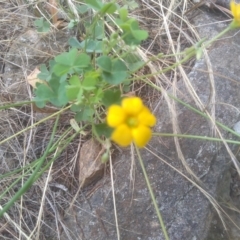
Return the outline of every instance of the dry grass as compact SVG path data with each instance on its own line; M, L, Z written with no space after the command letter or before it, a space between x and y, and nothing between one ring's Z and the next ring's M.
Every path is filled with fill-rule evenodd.
M59 239L63 232L71 239L63 220L65 212L74 198L78 188L78 183L75 172L80 146L84 139L80 138L75 140L43 176L36 182L27 194L22 197L0 221L0 231L1 239ZM148 40L137 51L145 61L161 52L165 54L177 53L190 46L199 40L199 36L184 13L189 7L189 2L185 0L177 1L144 0L139 2L139 7L130 14L138 19L143 27L149 31L150 35ZM6 77L6 64L8 60L8 53L16 38L33 26L33 20L38 17L34 13L40 6L39 4L17 1L0 1L0 71L1 76L0 83L0 103L10 103L14 97L12 90L13 82L6 82L10 77ZM0 175L25 166L42 155L51 134L53 120L49 120L0 145L0 156L2 160L0 164ZM168 103L172 115L173 133L179 133L179 126L174 102L169 98L166 91L171 88L178 92L176 84L179 79L183 79L192 98L196 105L201 109L205 107L199 98L187 76L192 62L187 63L185 67L180 66L175 70L159 76L155 73L179 60L177 55L151 62L141 74L154 73L150 80L162 88L162 96ZM13 108L0 112L0 141L5 139L30 126L37 121L50 114L44 113L36 113L33 107ZM32 93L30 88L24 81L33 68L33 64L26 64L31 57L25 55L25 59L17 64L18 82L21 86L14 95L24 95L24 99L32 99ZM0 205L5 204L22 185L28 174L23 171L0 180L0 193L15 181L19 176L23 179L1 199ZM144 95L150 107L155 106L154 96L159 97L159 93L134 84L131 91ZM211 65L206 50L203 55L208 64L209 78L213 90L209 106L214 106L215 97L214 86L214 78ZM221 216L223 210L211 196L197 185L196 181L189 180L205 194ZM174 138L179 157L190 174L195 175L188 166L180 147L179 140ZM59 137L69 125L70 116L63 116L57 133ZM207 114L212 121L212 128L221 135L214 123L216 110L212 107ZM49 53L48 49L41 52L41 62L44 58L48 59L56 53L59 49ZM68 0L67 5L77 18L75 7L76 2ZM51 20L51 14L47 16L48 12L38 11L38 15L42 15ZM57 10L61 10L56 8L55 2L44 3ZM56 36L54 30L50 34L52 39ZM232 157L233 155L225 142L228 152Z

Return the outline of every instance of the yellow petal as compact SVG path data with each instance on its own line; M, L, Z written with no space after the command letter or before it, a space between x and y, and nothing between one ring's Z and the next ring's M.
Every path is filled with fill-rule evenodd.
M231 1L230 3L230 7L233 17L235 17L236 13L235 9L236 11L236 5L234 1Z
M144 106L141 112L139 113L138 118L139 123L146 126L153 127L156 123L156 117L152 114L148 108Z
M236 9L235 18L239 23L240 19L240 4L236 4Z
M231 1L230 3L230 7L234 20L233 19L234 25L235 27L239 27L240 25L240 4L235 3L235 1Z
M140 125L136 128L132 129L132 133L133 139L136 145L141 148L145 146L151 138L152 134L151 129L143 125Z
M122 124L126 119L126 114L122 107L117 105L113 105L109 107L107 117L107 123L110 127L114 127L113 128L118 126Z
M121 124L123 125L118 126L113 132L111 136L111 139L119 145L123 147L125 147L131 144L132 140L133 140L132 137L131 129L125 124Z
M143 106L142 100L140 98L136 97L128 97L130 98L126 98L122 100L122 106L124 110L127 114L132 116L136 115L142 110Z

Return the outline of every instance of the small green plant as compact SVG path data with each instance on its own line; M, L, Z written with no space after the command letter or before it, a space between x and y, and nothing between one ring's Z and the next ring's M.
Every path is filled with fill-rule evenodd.
M41 18L34 21L35 28L36 27L38 31L39 32L43 32L41 33L48 32L50 29L50 23L47 21L43 19L45 18Z
M128 12L127 8L118 6L115 2L105 3L95 0L87 0L85 5L83 5L85 9L97 11L91 20L91 24L86 21L86 36L84 40L79 42L77 38L72 38L68 41L70 46L69 51L62 53L50 61L48 65L41 65L38 77L44 83L38 83L35 92L36 96L34 100L36 104L39 108L44 108L48 102L57 107L63 107L67 105L71 105L71 109L75 114L75 121L84 121L92 125L95 130L94 133L100 132L104 135L108 135L109 131L104 132L102 126L105 113L102 109L102 106L106 108L114 103L119 103L123 92L131 81L131 74L139 68L143 63L139 57L134 52L135 46L139 44L149 36L145 30L141 30L136 19L128 17ZM106 34L107 30L107 25L114 29L112 33Z

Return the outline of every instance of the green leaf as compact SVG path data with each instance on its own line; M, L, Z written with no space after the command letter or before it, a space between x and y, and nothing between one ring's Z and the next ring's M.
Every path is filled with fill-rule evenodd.
M99 20L96 26L95 25L94 34L95 39L99 39L100 40L104 38L105 37L104 22L100 20Z
M34 100L35 100L37 106L40 107L40 108L45 106L47 102L49 102L58 107L61 107L65 105L68 101L66 94L66 87L67 83L65 82L60 82L58 77L54 76L49 80L48 85L44 84L37 84L37 87L35 91L36 96Z
M42 18L35 20L34 23L35 27L36 27L38 32L48 32L50 29L50 23L45 20Z
M103 3L101 1L97 0L85 0L85 3L92 8L97 11L100 11L103 6Z
M88 72L84 77L84 78L82 82L82 87L86 90L92 90L96 88L96 85L98 81L99 75L98 73L94 72Z
M68 41L68 43L71 47L81 49L82 47L80 43L77 39L76 37L71 37Z
M104 71L108 73L111 73L112 67L112 65L111 58L105 55L98 57L97 60L97 65Z
M131 87L131 85L129 84L124 84L122 89L124 93L128 93L130 91Z
M147 31L143 30L140 30L139 27L139 23L134 19L131 23L131 32L135 39L141 41L147 39L148 35Z
M67 29L72 29L73 27L78 26L76 25L80 22L76 19L71 19L70 22L69 22L67 27L69 28Z
M76 6L78 13L83 14L85 13L89 10L89 6L85 5L76 5Z
M69 80L70 85L73 85L75 87L80 87L81 85L79 77L77 75L73 75Z
M65 52L55 57L55 59L56 63L68 66L72 66L74 63L75 59L76 59L78 54L78 50L76 48L72 48L69 52Z
M119 90L108 90L106 91L105 91L102 99L102 103L107 107L108 107L113 104L120 104L121 100L121 91Z
M98 53L102 53L103 52L104 44L103 46L103 41L94 41L96 42L95 51L93 52Z
M49 86L50 86L53 92L53 94L51 98L49 100L52 104L58 107L61 107L65 105L68 101L66 94L66 88L67 82L60 82L58 77L56 77L54 76L49 82Z
M131 20L128 20L128 22L123 22L125 23L121 24L120 25L121 28L124 32L123 36L124 35L128 33L131 33L131 26L129 22Z
M77 122L82 121L91 121L92 119L92 117L94 113L94 109L90 108L92 107L86 106L81 110L81 111L76 114L75 118Z
M129 9L132 10L133 10L139 7L139 4L135 1L129 1L128 4Z
M75 88L71 86L68 86L66 90L66 94L69 101L73 101L77 99L79 94L80 90L79 88Z
M91 58L90 60L90 56L86 55L88 54L82 53L78 55L75 60L73 67L83 68L87 68L89 66Z
M70 109L71 111L75 112L79 112L81 108L81 105L77 104L73 104Z
M119 26L123 31L123 40L124 40L126 44L131 45L136 45L140 44L142 40L144 40L148 37L148 33L144 30L139 29L139 25L136 19L130 18L132 19L129 19L125 22L123 24L119 24Z
M94 89L93 93L90 98L90 102L96 104L97 104L102 101L103 93L103 92L102 88L97 88L95 89Z
M102 53L103 46L103 42L101 41L91 39L87 39L87 40L82 41L80 45L82 50L83 48L87 53L91 53L95 52L98 53Z
M78 94L77 95L75 99L73 99L77 101L77 103L79 103L79 104L83 102L84 98L83 95L84 93L83 88L79 88Z
M102 124L98 124L94 125L95 130L96 132L99 137L104 136L107 138L111 138L110 137L113 131L113 129L109 127L106 123L100 123Z
M108 13L109 14L113 14L117 9L117 8L116 4L112 3L107 3L106 5L105 3L101 10L102 13L104 14Z
M69 101L73 101L79 98L80 96L78 95L81 95L82 97L83 91L81 88L81 85L80 80L78 76L75 75L73 76L69 79L69 84L71 85L67 85L66 88L66 95Z
M89 67L90 62L90 58L87 54L83 53L79 53L77 49L75 47L68 52L63 53L55 57L56 64L54 65L53 69L54 73L58 76L61 76L65 74L74 72L78 73L85 68Z
M126 64L128 68L131 72L135 72L136 71L141 67L144 65L144 61L141 60L140 57L135 54L130 52L131 53L128 53L123 57L124 61Z
M69 66L64 65L56 64L53 69L54 72L57 76L61 76L66 74L71 73L71 67Z
M36 98L35 96L34 100L37 107L41 108L45 107L46 104L49 100L53 94L53 93L50 87L44 84L38 83L37 82L37 87L35 91Z
M132 33L135 39L140 40L138 41L146 40L148 37L148 33L144 30L136 30L132 31Z
M83 90L81 87L76 88L76 87L71 86L67 86L66 93L68 100L69 101L76 101L76 99L78 103L81 103L82 102Z
M48 81L51 76L51 74L48 70L45 64L42 64L40 67L40 72L37 76L39 79Z
M127 69L126 65L120 60L118 59L114 61L112 65L112 69L111 73L103 71L102 76L104 80L110 84L112 84L114 85L122 83L127 77L128 76Z
M126 8L122 8L118 10L120 18L122 21L122 22L126 22L128 19L128 10Z

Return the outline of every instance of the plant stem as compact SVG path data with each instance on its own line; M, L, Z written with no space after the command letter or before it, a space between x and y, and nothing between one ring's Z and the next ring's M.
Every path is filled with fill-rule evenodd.
M192 139L205 140L209 141L222 142L222 139L218 138L216 138L204 136L189 135L181 134L164 133L153 133L153 136L170 137L188 138ZM240 141L238 141L223 139L228 143L230 143L240 145Z
M226 28L221 32L214 37L208 41L204 43L204 47L208 47L210 45L215 41L224 35L230 30L232 29L230 24L227 28Z
M135 147L138 157L140 163L144 176L148 189L150 193L151 198L157 214L159 221L161 227L166 240L169 240L168 234L166 230L165 225L163 221L162 217L157 204L156 199L151 186L146 170L142 159L138 148L136 145Z
M24 102L20 102L14 103L3 105L0 106L0 110L5 110L11 108L11 107L22 106L22 105L34 103L34 101L26 101Z

